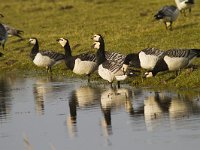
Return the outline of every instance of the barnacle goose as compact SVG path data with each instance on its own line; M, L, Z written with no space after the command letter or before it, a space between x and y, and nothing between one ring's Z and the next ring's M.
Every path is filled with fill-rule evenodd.
M148 70L152 70L156 64L157 62L161 57L164 52L165 51L162 51L156 48L147 48L145 49L144 49L137 53L132 53L127 55L125 59L124 63L125 65L126 63L128 68L128 65L132 67L139 68L147 69Z
M51 51L39 51L39 44L37 38L30 38L29 41L29 43L34 45L31 51L30 56L33 61L33 63L39 67L46 67L47 71L48 72L52 72L52 66L53 66L64 61L65 57L65 55L63 54Z
M4 24L2 24L6 30L9 36L16 36L20 38L21 39L23 39L21 35L23 32L22 30L19 30L12 27L8 25Z
M128 75L127 71L128 67L124 66L126 67L123 66L123 62L120 61L122 60L116 61L118 60L107 60L105 56L105 47L104 42L94 42L94 48L97 49L96 58L97 56L97 63L99 64L98 68L98 72L99 76L105 80L107 80L111 85L112 88L112 83L116 78L118 84L118 88L120 88L120 81L121 81L126 79Z
M184 14L185 15L186 15L185 12L186 14L185 10L188 9L189 9L189 13L191 13L191 9L194 5L194 0L175 0L175 2L177 6L181 13L182 11Z
M105 56L107 60L113 60L117 61L121 63L123 62L126 56L120 53L114 52L105 51ZM104 40L101 34L95 34L92 38L95 42L99 42L104 43Z
M75 73L81 75L86 74L88 77L88 82L90 82L90 75L96 70L98 66L96 62L96 58L95 54L89 53L84 53L79 55L73 56L72 55L71 48L68 39L62 38L57 39L57 40L59 44L60 43L63 48L64 46L65 54L65 62L67 67Z
M176 6L170 5L172 6L165 5L167 6L162 7L154 16L156 20L161 20L161 18L164 23L166 28L167 29L172 30L172 24L175 20L176 21L177 18L179 14L179 10Z
M200 57L200 49L172 49L165 52L164 52L162 57L156 64L154 68L151 72L147 72L145 73L145 77L150 77L155 76L158 72L170 70L168 71L177 71L190 65L193 60L197 57Z

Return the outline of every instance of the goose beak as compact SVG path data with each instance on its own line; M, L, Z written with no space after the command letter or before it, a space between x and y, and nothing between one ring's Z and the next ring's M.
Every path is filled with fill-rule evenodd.
M60 39L56 39L56 40L58 43Z

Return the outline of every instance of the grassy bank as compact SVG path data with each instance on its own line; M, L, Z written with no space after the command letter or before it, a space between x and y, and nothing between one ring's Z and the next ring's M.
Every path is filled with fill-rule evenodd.
M1 0L0 11L5 17L0 20L3 23L5 23L24 31L24 40L20 41L15 37L8 38L4 51L0 49L5 55L0 58L0 69L1 73L5 72L22 73L27 72L32 75L36 75L40 74L45 75L44 69L35 67L28 56L32 47L27 45L28 39L31 37L38 37L41 49L51 49L59 52L63 52L63 48L56 42L56 38L64 37L68 38L73 49L73 54L77 54L89 51L95 51L90 48L92 43L91 36L95 33L100 33L104 36L106 44L106 49L127 54L131 52L137 52L147 47L156 47L164 50L172 48L200 48L200 41L199 37L200 29L200 2L196 0L196 5L192 11L192 14L185 17L181 14L176 22L175 22L173 31L166 31L163 24L155 21L153 21L153 16L158 9L164 5L169 4L176 4L170 0L156 0L152 1L146 0L141 1L133 0L103 0L17 0ZM200 59L196 59L194 62L196 68L192 73L187 70L183 70L179 76L175 78L173 73L162 74L158 74L155 78L142 80L141 76L127 81L133 85L148 87L184 87L200 87ZM75 76L71 72L66 70L65 64L62 64L53 68L54 72L54 75ZM93 78L94 79L99 78L96 74Z

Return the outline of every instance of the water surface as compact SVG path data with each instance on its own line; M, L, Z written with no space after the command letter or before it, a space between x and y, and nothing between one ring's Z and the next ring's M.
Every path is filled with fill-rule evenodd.
M35 150L47 150L51 149L62 150L66 149L73 150L77 150L81 149L86 150L108 150L112 149L116 150L127 149L148 149L152 150L159 149L194 149L199 149L200 143L200 91L188 91L184 90L180 91L140 89L123 85L121 89L111 89L106 86L97 84L96 82L89 86L86 81L78 79L72 79L51 77L35 78L9 76L0 78L0 144L2 150L16 150L28 149L31 147Z

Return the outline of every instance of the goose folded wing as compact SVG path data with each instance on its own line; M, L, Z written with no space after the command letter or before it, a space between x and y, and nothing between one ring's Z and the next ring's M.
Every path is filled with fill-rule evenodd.
M113 73L115 73L119 71L122 67L123 63L120 63L117 61L112 60L112 61L107 60L107 61L102 64L103 68L107 69Z
M83 53L85 54L81 54L76 56L78 58L82 60L80 61L91 61L95 62L96 60L96 55L93 53Z
M40 53L44 56L48 56L50 58L55 60L56 61L62 60L65 59L65 55L63 54L51 51L40 51Z

